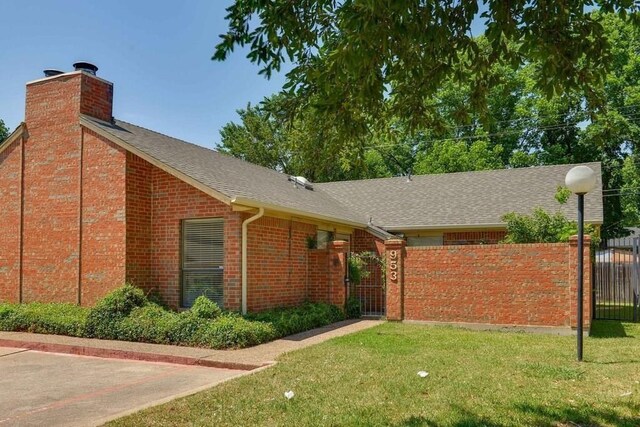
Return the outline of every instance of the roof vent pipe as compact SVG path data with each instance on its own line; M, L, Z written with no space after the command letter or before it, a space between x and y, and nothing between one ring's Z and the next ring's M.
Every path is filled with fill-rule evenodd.
M91 63L87 62L77 62L73 64L75 71L84 71L89 73L93 75L96 75L98 68L97 66Z
M45 77L51 77L59 75L64 73L63 71L55 69L46 69L42 72L44 72Z

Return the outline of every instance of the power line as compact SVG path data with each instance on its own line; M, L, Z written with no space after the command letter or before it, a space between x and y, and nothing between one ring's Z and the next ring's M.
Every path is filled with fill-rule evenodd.
M515 119L511 119L492 122L492 124L513 123L534 120L542 120L566 115L566 113L557 113L553 114L546 114L534 116L524 117L519 118ZM640 104L632 104L624 106L611 108L612 111L616 111L618 112L636 108L640 108ZM469 124L467 125L462 125L456 126L455 130L460 130L466 128L471 128L477 125L475 124ZM575 115L583 114L587 114L589 112L586 110L579 110L574 112Z
M635 190L640 190L640 187L629 187L627 188L622 188L604 189L601 191L605 192L617 192Z
M559 130L569 128L573 128L582 121L578 122L559 123L553 125L516 129L509 129L498 132L482 134L478 135L454 136L446 138L434 139L429 139L425 141L420 141L420 143L433 143L451 141L482 139L493 137L498 137L521 134L528 130L532 130L536 132L554 130ZM383 144L367 145L366 148L373 149L385 147L396 147L400 144L388 143ZM640 112L639 112L628 115L621 115L625 118L631 120L640 120Z
M616 197L627 196L640 195L640 192L629 192L631 193L627 193L609 194L603 194L602 197Z

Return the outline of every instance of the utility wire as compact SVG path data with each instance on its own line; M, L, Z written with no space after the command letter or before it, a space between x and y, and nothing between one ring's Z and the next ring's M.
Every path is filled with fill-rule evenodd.
M554 114L546 114L534 116L524 117L513 119L504 120L492 122L491 124L516 123L519 122L533 121L536 120L543 120L551 118L564 116L568 114L564 113L556 113ZM637 108L640 108L640 104L631 104L626 106L616 107L611 107L611 111L619 112ZM466 125L462 125L456 126L456 130L467 128L472 128L478 125L476 124L470 124ZM573 115L586 114L589 112L586 110L578 110L569 114Z
M478 139L484 139L492 137L498 137L521 134L528 131L541 132L539 131L559 130L569 128L573 128L581 122L567 122L545 126L536 126L528 128L514 129L509 129L498 132L475 135L458 136L454 136L446 138L434 139L429 139L425 141L420 141L419 144L426 143L433 143L449 141L471 140ZM389 143L382 144L368 145L365 148L372 149L387 147L396 147L401 144ZM640 120L640 112L628 115L621 115L630 120Z

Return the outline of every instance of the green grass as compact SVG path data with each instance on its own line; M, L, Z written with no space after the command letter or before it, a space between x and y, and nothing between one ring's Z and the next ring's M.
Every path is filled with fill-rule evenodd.
M210 390L155 407L113 422L113 426L150 426L173 425L220 426L321 426L328 425L373 426L636 426L640 425L640 325L615 322L598 322L594 328L595 336L585 339L585 362L575 362L575 337L496 332L477 332L452 328L388 323L359 333L339 338L283 356L275 367L225 383ZM288 402L282 394L292 389L296 396ZM426 379L416 375L419 370L430 372Z

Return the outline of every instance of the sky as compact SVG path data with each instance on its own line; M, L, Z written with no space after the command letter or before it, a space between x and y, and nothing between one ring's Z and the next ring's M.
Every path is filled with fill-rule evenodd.
M278 91L284 82L284 75L277 75L268 80L258 74L259 68L246 58L246 52L236 50L227 61L219 62L210 60L219 35L226 31L225 8L232 2L220 0L157 1L115 0L100 2L80 0L39 1L23 0L2 3L3 23L0 30L0 117L12 131L24 120L25 83L43 77L43 70L49 68L72 71L74 62L85 60L99 66L98 76L114 83L114 117L198 144L213 148L220 140L219 130L229 121L238 121L236 110L259 102L266 96Z
M12 131L24 118L25 83L43 77L42 70L49 68L72 71L74 61L87 61L99 66L98 76L114 83L114 117L169 135L211 148L220 142L220 129L230 121L239 121L236 110L259 102L282 87L284 74L273 75L270 81L258 74L259 68L246 58L246 50L237 49L225 62L211 61L211 57L220 35L226 31L225 8L232 4L232 0L201 0L169 1L114 0L99 2L83 0L21 0L2 3L3 22L0 31L0 117Z

